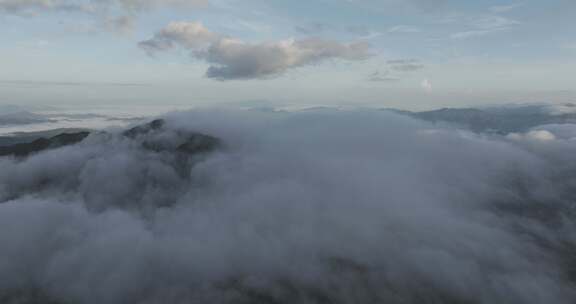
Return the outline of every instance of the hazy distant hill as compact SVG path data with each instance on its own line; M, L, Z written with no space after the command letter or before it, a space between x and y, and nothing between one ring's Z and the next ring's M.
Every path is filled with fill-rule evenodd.
M6 146L0 146L0 156L5 156L10 155L19 157L28 155L46 150L60 147L77 143L86 138L91 132L83 131L85 132L71 133L64 133L48 138L40 138L28 143L22 143Z
M161 119L157 119L147 123L138 125L123 132L122 136L134 140L140 140L142 147L148 150L156 152L168 152L178 154L192 155L212 151L221 145L220 140L214 137L198 133L191 132L187 133L177 133L181 141L173 142L155 138L148 139L146 137L159 132L165 131L165 121ZM88 130L62 129L48 131L31 133L26 133L22 136L6 137L0 137L0 156L11 156L22 157L46 150L57 148L78 143L82 141L93 132ZM101 135L107 132L100 132Z
M20 132L9 135L4 136L0 136L0 147L3 146L13 145L21 143L29 143L40 138L48 138L56 136L65 133L77 133L86 131L90 131L88 129L76 128L61 128L57 129L43 131L31 132Z
M559 113L551 111L550 106L540 105L527 105L524 106L490 107L484 108L447 108L436 110L420 112L401 111L393 110L393 111L416 118L436 123L447 123L471 130L477 132L487 132L503 134L514 132L523 132L540 125L555 124L576 123L576 111L573 113ZM569 107L574 105L568 104L562 106Z
M25 112L49 111L53 111L58 110L60 109L57 107L41 105L24 105L4 104L0 104L0 114L4 114L11 113L27 111Z
M45 117L45 116L26 111L20 111L18 112L0 113L0 125L16 125L31 124L40 123L53 122L53 120Z

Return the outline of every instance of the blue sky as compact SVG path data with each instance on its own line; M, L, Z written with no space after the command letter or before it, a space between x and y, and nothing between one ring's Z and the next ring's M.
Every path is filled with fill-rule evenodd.
M366 0L310 0L304 1L266 0L124 0L88 1L66 0L0 0L0 103L82 104L105 103L138 104L213 104L237 102L264 101L273 104L319 104L374 105L407 108L423 108L509 102L576 102L576 29L576 2L567 0L536 1Z

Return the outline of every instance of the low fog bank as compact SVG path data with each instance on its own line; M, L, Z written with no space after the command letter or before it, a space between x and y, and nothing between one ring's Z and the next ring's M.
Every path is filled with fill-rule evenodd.
M21 111L22 112L0 113L0 126L13 125L24 125L45 123L49 123L54 122L48 118L31 112Z
M554 135L555 127L507 136L479 135L447 127L440 127L390 112L313 110L300 112L202 110L168 114L162 127L133 133L94 133L81 143L40 153L27 158L0 157L0 303L170 303L571 303L576 301L575 215L573 205L576 199L576 140ZM181 149L183 140L190 139L190 134L201 134L219 139L218 148L189 153Z
M110 106L94 106L90 107L68 106L51 107L35 106L6 105L0 104L0 145L2 145L2 139L9 137L20 137L30 132L35 137L34 133L51 132L56 129L89 129L98 130L110 127L126 127L128 124L142 121L145 117L156 116L169 111L173 107L149 107L141 106L136 109L134 107Z

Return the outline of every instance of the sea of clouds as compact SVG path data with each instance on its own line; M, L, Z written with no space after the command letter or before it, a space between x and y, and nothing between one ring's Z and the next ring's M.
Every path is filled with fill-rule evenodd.
M174 111L191 107L179 105L164 105L160 106L150 105L127 106L125 105L94 105L90 106L82 105L64 105L47 107L34 105L23 106L21 105L6 105L0 104L0 136L8 136L31 132L41 132L56 129L87 129L98 130L113 127L125 127L126 125L140 121L148 117L159 115L168 111Z
M169 303L515 303L574 303L576 299L576 215L573 210L576 197L576 143L567 127L549 126L531 133L506 136L481 135L447 127L439 127L389 112L372 110L323 110L288 112L270 111L200 110L165 114L166 128L134 139L123 137L116 131L94 134L79 144L44 152L25 159L0 158L0 299L2 303ZM144 149L142 140L156 140L168 144L187 132L198 132L220 138L223 144L217 151L185 160L171 152Z

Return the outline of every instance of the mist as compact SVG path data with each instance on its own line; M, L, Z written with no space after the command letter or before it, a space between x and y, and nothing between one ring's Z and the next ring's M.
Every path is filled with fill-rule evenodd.
M532 303L574 303L576 221L573 204L576 198L576 164L571 159L576 151L576 142L565 134L574 134L571 125L545 127L552 136L536 136L531 132L506 136L477 134L447 126L439 126L385 111L372 110L244 111L209 109L165 114L162 128L127 138L119 128L93 134L79 144L50 150L24 158L0 157L0 303L145 303ZM174 150L188 134L202 134L216 138L221 143L214 151L185 155Z

